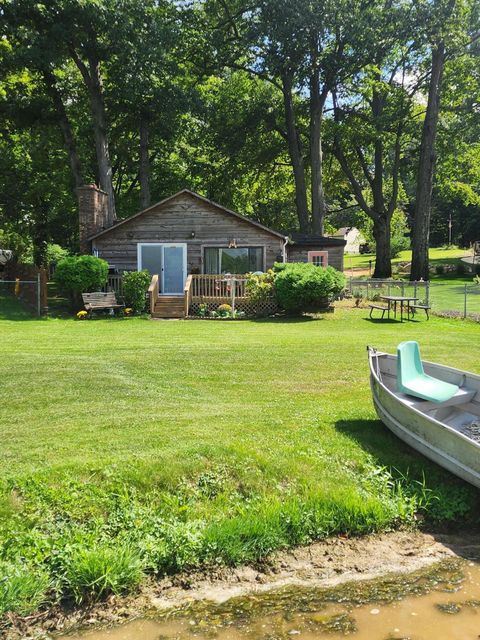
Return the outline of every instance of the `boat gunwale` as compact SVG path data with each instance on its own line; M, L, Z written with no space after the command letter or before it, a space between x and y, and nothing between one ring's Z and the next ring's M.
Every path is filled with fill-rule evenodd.
M438 426L446 430L451 434L464 440L475 447L480 451L480 443L475 441L459 431L445 423L421 411L414 406L404 404L397 394L389 389L378 376L373 366L373 356L386 356L396 361L397 356L384 352L380 352L371 347L368 347L369 363L370 373L391 398L393 398L408 409L414 411L416 414L425 418L435 426ZM466 376L476 378L480 383L480 375L468 372L437 363L433 363L428 361L422 360L422 364L437 366L458 374ZM441 408L442 403L438 403L438 408ZM371 392L375 395L373 388ZM386 409L383 410L388 413Z

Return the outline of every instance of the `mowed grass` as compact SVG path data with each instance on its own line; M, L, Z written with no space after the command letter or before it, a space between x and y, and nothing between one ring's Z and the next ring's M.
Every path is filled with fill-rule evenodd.
M474 281L474 275L467 270L467 265L461 261L461 258L471 254L471 250L454 248L431 248L429 254L431 264L437 267L454 267L455 270L431 274L429 302L434 312L442 313L447 312L454 312L463 315L465 311L465 285L467 288L467 301L466 308L467 314L480 314L480 285ZM364 254L362 255L345 255L344 262L347 277L355 277L355 272L349 269L368 269L371 260L373 274L375 259L375 254ZM411 251L403 251L391 262L395 264L411 261ZM413 294L413 287L405 287L405 294ZM408 282L408 275L400 274L399 278ZM420 294L420 298L425 298L424 294Z
M455 248L430 248L429 255L430 262L434 264L457 264L461 258L471 255L472 251L468 249ZM344 260L344 265L345 269L355 268L368 269L371 261L373 270L375 259L375 254L346 254ZM412 258L412 254L411 250L401 251L397 257L392 260L393 265L400 262L410 262Z
M152 321L141 318L87 321L30 318L10 300L0 299L0 328L3 369L0 387L0 430L1 434L0 557L7 578L0 586L0 611L25 611L25 593L34 593L31 609L53 601L72 599L79 601L135 588L146 574L162 574L201 565L255 561L277 548L299 544L340 532L353 535L412 523L419 512L433 522L474 521L478 512L478 492L432 464L395 439L375 417L369 390L366 344L392 351L402 339L419 339L425 358L480 372L480 328L475 323L436 318L403 324L368 322L365 310L340 309L317 319L306 318L229 322L189 321ZM18 607L12 594L19 592Z

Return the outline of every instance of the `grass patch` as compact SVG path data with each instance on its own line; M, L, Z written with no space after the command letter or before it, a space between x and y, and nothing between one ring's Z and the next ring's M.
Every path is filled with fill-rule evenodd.
M458 264L461 258L471 254L471 250L467 249L460 249L456 248L430 248L429 253L429 262L435 265L448 264ZM346 254L344 260L344 266L346 270L351 268L358 269L368 269L371 261L373 270L375 260L375 253L372 254ZM392 260L392 264L397 264L401 262L411 262L412 256L411 250L407 250L399 253L397 257Z
M19 563L14 564L5 562L0 562L0 615L11 612L20 615L27 615L37 609L48 601L48 593L52 586L51 581L46 571L38 569L34 570Z
M71 553L66 562L65 570L66 592L71 592L77 603L101 598L113 593L118 594L130 591L139 585L144 575L141 559L137 553L126 545L110 546L102 546L97 544L89 548L77 548Z
M425 358L478 372L478 325L437 318L402 324L368 322L366 310L339 310L322 318L228 322L151 322L143 318L78 322L71 320L22 318L0 298L3 361L8 364L0 385L1 464L4 471L0 485L0 560L10 567L31 567L34 575L48 577L32 607L39 606L52 583L54 599L73 598L83 601L134 588L145 574L164 574L207 564L235 564L265 557L271 550L311 541L340 532L353 535L412 524L418 511L435 523L475 521L479 505L478 492L402 444L376 419L370 396L365 344L392 351L400 340L419 339Z

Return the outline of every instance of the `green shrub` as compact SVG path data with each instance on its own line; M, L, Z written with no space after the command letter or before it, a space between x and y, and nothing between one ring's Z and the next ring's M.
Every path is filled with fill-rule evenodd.
M141 561L139 555L126 545L120 545L116 547L110 547L98 545L90 548L81 548L72 553L66 563L65 575L67 587L77 602L92 601L106 596L112 593L117 594L131 590L139 585L144 575Z
M68 295L74 302L79 301L80 293L87 292L98 291L106 284L108 272L108 262L90 255L84 255L82 256L74 256L63 258L57 265L54 277L56 283L60 290Z
M309 263L287 263L285 264L276 264L275 287L277 300L280 306L289 312L301 312L319 307L327 299L339 293L345 286L345 277L332 267L323 268Z
M202 551L204 547L204 524L200 521L184 522L176 520L166 523L162 523L154 533L149 535L144 535L140 541L147 562L150 569L159 574L172 574L176 572L199 566L202 560Z
M123 289L126 306L133 308L135 312L141 312L145 311L146 303L146 296L151 280L151 276L147 270L135 271L125 272L123 275Z
M410 249L410 240L406 237L402 235L392 235L391 240L390 248L391 254L391 258L397 257L401 252Z
M46 255L47 263L50 265L55 265L59 263L63 259L69 256L70 254L68 250L64 248L57 244L53 244L49 243L47 246Z
M466 274L467 270L466 264L462 262L458 262L456 266L456 271L457 275L461 275L462 276Z
M5 562L0 562L0 615L8 612L12 612L22 615L27 615L35 610L47 601L47 593L51 586L51 581L47 574L40 570L34 570L28 567L20 565L15 565Z
M445 266L442 264L440 264L435 266L435 273L438 275L443 275L445 272Z
M262 303L270 299L274 291L274 279L275 275L273 270L269 269L266 273L258 274L249 274L246 283L246 292L251 301L256 304Z

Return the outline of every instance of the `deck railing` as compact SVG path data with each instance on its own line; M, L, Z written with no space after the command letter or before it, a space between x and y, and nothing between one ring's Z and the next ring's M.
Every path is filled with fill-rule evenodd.
M192 282L193 276L190 274L187 278L184 289L184 309L185 317L188 317L191 304L192 300Z
M231 298L234 289L235 298L242 298L246 296L246 288L247 276L244 274L240 275L204 274L192 274L191 289L192 298L222 299L227 298Z
M202 309L204 316L206 309L208 317L208 312L216 311L220 305L226 303L232 306L232 310L240 311L248 316L265 315L275 313L278 309L277 303L273 295L260 302L251 300L248 294L246 286L248 278L245 274L238 275L214 274L189 274L186 280L183 292L184 298L184 314L186 318L197 314ZM153 275L148 292L150 307L150 311L153 315L160 294L159 285L159 275Z
M151 283L149 287L148 292L150 308L150 313L153 314L155 310L155 306L159 296L159 278L158 273L152 276Z
M101 290L105 292L109 292L113 291L116 295L123 296L123 284L122 275L118 274L109 274L107 277L107 281L105 285Z

